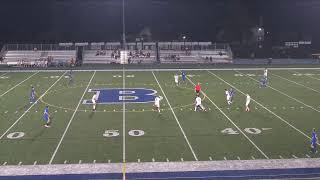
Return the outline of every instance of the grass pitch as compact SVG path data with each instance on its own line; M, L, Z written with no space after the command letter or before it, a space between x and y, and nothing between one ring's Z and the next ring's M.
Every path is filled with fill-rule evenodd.
M92 163L140 162L190 161L267 159L308 158L319 157L319 154L311 154L310 149L310 138L312 128L319 128L320 99L320 71L316 69L298 69L269 70L269 88L259 88L259 81L264 70L194 70L186 71L188 79L176 86L174 82L174 74L180 71L131 71L84 71L74 72L74 84L70 85L65 71L57 72L0 72L0 163L6 165ZM153 111L152 103L133 103L99 104L96 112L92 112L91 105L82 104L84 100L90 100L92 96L90 89L107 89L110 88L128 89L137 88L154 89L163 99L161 103L162 114ZM207 108L207 112L194 112L194 84L200 82L202 86L203 105ZM48 104L52 118L52 128L44 128L42 117L43 109ZM226 102L224 90L233 87L236 91L234 102L229 108ZM31 85L35 87L39 99L36 104L29 104L29 96ZM251 113L244 112L245 96L248 92L253 99L251 103Z

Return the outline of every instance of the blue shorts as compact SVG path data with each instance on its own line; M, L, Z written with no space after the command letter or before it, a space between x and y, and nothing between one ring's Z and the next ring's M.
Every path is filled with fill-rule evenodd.
M47 116L43 116L43 120L46 122L50 121L49 120L49 116L45 115Z

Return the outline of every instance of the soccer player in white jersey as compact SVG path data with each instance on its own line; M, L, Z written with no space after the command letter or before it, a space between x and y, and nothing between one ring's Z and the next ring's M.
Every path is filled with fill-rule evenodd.
M175 83L178 87L179 82L179 78L178 74L175 74L174 77Z
M198 111L196 110L199 109L203 111L206 111L204 106L202 104L202 100L199 95L197 95L195 101L195 107L194 111Z
M227 104L230 105L232 103L230 94L228 90L226 89L225 88L225 93L227 101Z
M98 98L98 97L97 93L95 93L92 98L93 110L94 111L96 111L96 105Z
M160 103L161 99L158 95L156 98L155 96L154 106L155 110L157 110L160 114Z
M245 111L248 112L250 111L250 107L249 106L251 99L250 95L248 93L246 96L246 105L245 103L246 108Z
M268 69L266 68L265 67L264 74L265 79L267 79L268 73Z

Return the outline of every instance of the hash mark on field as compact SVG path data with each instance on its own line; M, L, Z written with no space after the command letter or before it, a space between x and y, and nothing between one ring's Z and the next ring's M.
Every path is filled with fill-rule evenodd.
M253 156L250 157L254 160L255 160L255 157Z
M15 114L19 112L17 111L15 111Z
M209 155L209 160L212 161L212 157L210 156Z
M307 153L306 156L307 158L311 158L310 157Z
M108 163L111 163L111 160L109 158Z
M137 163L140 163L140 159L136 160L139 162Z
M80 159L78 164L81 164L82 163L82 159L81 161Z
M298 157L294 155L291 156L296 159L298 158Z
M67 160L65 160L64 163L65 165L67 162Z
M169 159L167 158L166 157L166 161L169 162Z
M3 165L4 166L8 163L6 162L4 162Z
M37 163L37 161L34 161L33 165L36 165Z
M21 160L18 164L19 167L22 163Z
M152 158L152 162L155 162L155 160L156 159Z
M279 157L280 159L284 159L283 158L280 154Z
M184 160L182 157L181 159L182 163Z
M238 158L236 159L241 160L239 156L236 157Z
M93 160L94 165L96 162L96 160Z
M224 160L227 160L226 156L225 158L224 156Z
M7 111L5 111L5 114L9 112Z

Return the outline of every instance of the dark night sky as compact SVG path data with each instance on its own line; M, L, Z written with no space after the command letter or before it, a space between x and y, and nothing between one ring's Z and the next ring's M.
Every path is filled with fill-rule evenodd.
M265 30L271 33L270 38L275 41L285 38L293 38L292 40L305 37L312 37L315 43L319 43L320 21L320 0L126 0L126 17L128 38L134 39L143 28L147 27L151 29L153 39L158 40L176 40L182 34L186 34L191 40L210 41L238 41L245 37L250 28L259 24L259 16L263 17ZM19 41L21 42L32 41L105 41L120 40L122 31L121 26L121 0L2 0L0 14L1 19L0 34L1 40L6 42Z

